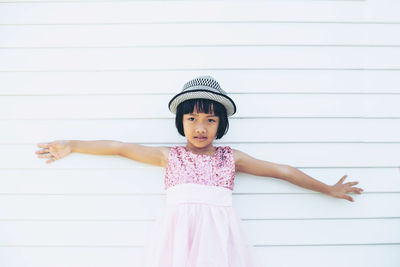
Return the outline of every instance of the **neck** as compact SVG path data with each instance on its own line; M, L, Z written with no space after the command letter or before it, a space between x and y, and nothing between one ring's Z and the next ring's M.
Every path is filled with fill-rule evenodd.
M213 155L216 149L212 144L212 143L204 147L200 148L196 147L189 143L187 143L186 148L188 150L194 152L192 153L203 154L211 154Z

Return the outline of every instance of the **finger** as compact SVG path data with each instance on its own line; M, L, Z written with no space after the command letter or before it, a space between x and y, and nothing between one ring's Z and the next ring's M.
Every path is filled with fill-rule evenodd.
M360 193L360 191L356 188L351 188L350 192L355 193Z
M354 188L358 191L356 192L360 194L363 192L363 189L361 188Z
M35 152L36 154L45 153L49 152L49 149L41 149L43 150L39 150Z
M342 184L345 177L343 176L344 177L340 178L336 184L337 185L338 184Z
M41 158L50 158L53 156L49 153L44 153L38 156Z
M343 176L340 180L341 183L346 179L347 175L347 174Z
M38 143L37 146L41 148L48 148L49 146L49 144L47 143Z
M358 184L358 182L348 182L342 185L344 185L350 187L354 185Z
M351 185L355 185L359 183L360 182L356 181L354 182L350 182L347 184Z
M354 202L353 198L349 195L345 193L337 197L340 198L345 199L349 201Z
M52 156L48 153L44 153L38 156L41 158L49 158Z

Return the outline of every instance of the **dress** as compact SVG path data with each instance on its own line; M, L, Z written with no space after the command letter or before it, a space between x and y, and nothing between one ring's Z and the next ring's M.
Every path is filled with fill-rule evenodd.
M239 217L232 206L232 193L234 185L235 165L232 149L228 146L218 146L213 156L209 155L196 154L188 150L183 146L175 146L170 149L165 177L166 203L164 208L155 221L152 231L145 245L141 260L141 266L146 267L256 267L255 257Z

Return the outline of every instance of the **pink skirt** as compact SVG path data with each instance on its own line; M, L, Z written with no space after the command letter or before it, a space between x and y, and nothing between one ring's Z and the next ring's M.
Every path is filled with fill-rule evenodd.
M232 191L226 187L204 185L191 183L186 183L169 187L166 191L166 206L156 220L144 249L141 260L141 266L146 267L256 267L255 258L252 249L240 220L232 206Z

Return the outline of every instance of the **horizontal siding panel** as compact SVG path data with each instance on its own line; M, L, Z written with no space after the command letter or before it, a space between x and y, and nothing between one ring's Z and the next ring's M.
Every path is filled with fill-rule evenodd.
M165 118L173 118L174 114L169 111L168 104L174 94L166 95L88 96L4 96L0 98L0 119L100 119ZM290 95L284 94L229 94L236 104L237 111L234 117L294 117L298 118L305 117L344 117L395 118L400 118L400 109L398 105L400 101L400 95L348 94L294 94Z
M264 69L268 68L279 69L400 69L400 47L332 47L328 46L266 47L243 47L162 47L156 48L146 47L132 48L128 47L116 48L46 48L42 49L28 48L5 48L0 50L0 71L64 71L113 70L173 70L204 69L208 70L215 69Z
M247 23L223 24L220 23L160 24L94 25L20 25L0 26L0 36L8 36L0 40L0 47L100 47L153 46L203 46L263 45L400 45L400 36L396 33L400 32L400 24L349 24L303 23L256 23Z
M400 260L400 245L368 245L364 246L351 245L347 246L308 246L300 247L296 246L272 247L255 247L254 249L256 256L264 265L259 266L290 267L297 266L301 263L308 264L308 266L318 266L323 262L326 267L348 266L357 267L374 267L378 266L393 267L397 267ZM117 261L119 267L126 267L139 266L139 258L142 252L143 248L107 247L4 247L0 247L0 254L2 261L7 262L7 267L25 267L30 266L53 267L56 258L57 267L86 266L109 267L114 267ZM342 255L339 257L332 257L332 255Z
M235 2L217 1L212 2L212 12L210 12L210 1L151 1L147 2L143 1L138 2L134 2L59 3L3 3L0 12L0 24L77 24L100 23L147 23L196 22L200 21L206 22L269 21L273 22L280 21L336 22L398 22L399 18L396 10L400 9L399 3L395 1L390 2L390 5L383 5L376 1L278 1L239 1ZM21 14L21 9L30 10Z
M20 95L24 94L33 95L77 95L88 94L92 95L107 94L117 95L122 94L150 94L169 94L173 92L177 92L183 88L184 83L198 75L203 75L203 71L192 70L172 71L120 71L59 72L50 71L38 72L0 72L0 95ZM315 70L259 70L255 69L249 70L241 70L217 70L207 71L206 74L211 74L229 94L236 93L325 93L400 93L400 78L399 71L393 70Z
M395 243L400 244L400 218L395 219L325 220L267 220L243 221L243 226L248 235L250 243L255 246L272 245L320 245L371 244L384 244ZM154 221L95 222L89 221L66 222L40 221L15 221L9 222L0 220L0 230L5 233L14 233L10 235L1 235L0 240L0 247L12 246L142 246L147 242L148 236L152 229ZM336 231L329 231L325 229L339 229Z
M400 245L367 245L365 246L311 246L297 247L299 246L289 247L285 246L281 247L259 247L255 249L257 258L263 263L262 267L267 267L271 266L278 267L309 266L321 266L322 263L324 267L350 266L355 267L374 267L378 266L393 267L397 267L400 262Z
M400 244L400 218L395 219L365 219L357 220L353 219L335 220L291 220L243 221L243 225L248 234L250 243L256 245L329 245L364 244ZM327 229L338 229L334 231L327 231Z
M47 170L41 169L0 169L0 194L8 195L15 194L78 194L82 195L111 194L136 194L140 195L149 194L163 194L165 169L157 166L141 167L127 169L51 169ZM398 166L391 168L299 168L302 172L327 184L333 185L345 174L349 175L345 181L359 181L358 187L364 188L364 193L391 192L400 192L400 175ZM236 172L235 176L233 193L275 193L318 194L320 193L293 185L283 180L260 176L256 176L240 172Z
M227 134L220 140L215 139L213 144L217 146L226 143L243 143L310 142L314 143L319 142L400 142L400 119L349 118L243 118L229 118L229 129ZM173 143L178 140L187 141L184 137L180 136L175 126L175 118L161 119L154 118L149 120L137 119L127 119L103 120L99 119L89 120L68 120L64 119L40 120L0 120L0 129L2 129L2 137L1 142L5 144L36 144L54 141L59 139L70 140L118 140L122 142L150 144L169 142ZM163 129L162 134L154 131L156 129ZM69 130L80 129L79 133ZM337 129L345 129L344 132Z
M142 248L107 247L106 248L95 246L97 247L13 247L0 247L0 263L6 263L6 267L34 267L38 266L43 267L53 267L57 264L57 267L90 267L94 266L99 267L115 267L117 262L119 267L125 267L140 266L140 256L143 250Z
M95 196L69 195L0 195L0 218L6 218L10 220L145 220L154 219L162 210L166 195L99 195ZM239 217L243 219L288 219L343 218L400 217L400 193L374 193L352 194L355 202L336 198L323 194L280 194L233 194L233 205Z
M396 143L348 143L329 143L275 144L254 143L250 144L225 144L242 151L256 158L283 164L287 164L297 167L398 167L398 158L400 158L400 144ZM62 160L57 161L47 165L44 158L38 158L34 151L38 150L36 145L1 145L0 148L3 153L0 154L0 168L16 168L20 169L33 168L47 168L51 169L64 168L78 168L91 169L104 168L108 169L131 168L135 168L145 166L155 166L115 155L98 155L82 153L72 153ZM171 146L179 144L160 144L160 146Z

